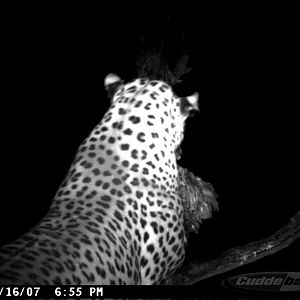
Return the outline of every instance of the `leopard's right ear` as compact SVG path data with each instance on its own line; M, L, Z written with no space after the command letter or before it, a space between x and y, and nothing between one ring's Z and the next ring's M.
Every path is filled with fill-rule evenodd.
M194 93L193 95L185 97L180 98L180 108L182 115L187 116L192 116L195 111L199 112L199 108L198 101L199 95L198 93Z
M124 81L117 75L113 73L111 73L107 75L104 80L104 86L107 93L108 98L112 101L113 97L123 84Z

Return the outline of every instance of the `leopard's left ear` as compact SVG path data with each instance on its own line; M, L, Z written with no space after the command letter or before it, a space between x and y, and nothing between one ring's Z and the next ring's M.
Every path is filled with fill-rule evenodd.
M180 107L181 113L185 116L190 116L191 113L197 111L199 111L198 101L199 95L198 93L194 93L193 95L185 97L182 97L180 100Z
M112 99L116 93L123 84L124 83L122 79L117 75L113 73L109 73L105 78L104 82L104 86L106 90L108 98L112 101Z

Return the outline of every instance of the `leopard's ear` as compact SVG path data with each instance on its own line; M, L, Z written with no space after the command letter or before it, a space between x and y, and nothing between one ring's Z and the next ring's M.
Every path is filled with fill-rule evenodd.
M108 98L111 100L112 100L114 96L119 89L123 84L123 80L117 75L113 73L111 73L107 75L104 80L104 86L107 93Z
M180 108L182 115L186 116L190 116L192 112L199 111L198 101L199 95L198 93L194 93L193 95L185 97L180 98Z

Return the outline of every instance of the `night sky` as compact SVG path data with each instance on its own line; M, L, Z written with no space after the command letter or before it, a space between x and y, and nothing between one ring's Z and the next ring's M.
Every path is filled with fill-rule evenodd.
M213 185L218 195L220 210L212 219L203 223L200 235L192 237L188 258L213 256L229 248L263 238L273 233L287 223L299 208L296 156L298 135L297 124L299 92L296 88L297 54L294 19L270 13L246 14L244 10L239 14L205 13L198 14L193 8L174 8L172 12L175 22L168 32L169 41L166 45L166 56L172 64L176 55L176 26L183 20L188 20L192 32L199 40L193 59L193 71L179 90L183 93L199 92L200 113L187 122L185 139L182 145L183 154L179 164ZM103 88L104 77L111 72L117 73L127 81L136 77L135 62L141 33L147 26L158 27L165 22L166 11L162 10L157 13L154 8L137 10L80 8L56 9L37 8L34 13L28 6L25 14L23 8L8 10L4 30L2 60L4 78L1 91L1 146L2 192L0 214L0 244L16 238L38 222L47 212L50 202L69 168L78 147L83 140L100 120L110 105ZM251 271L297 271L296 244L289 248L253 264L239 269L240 273Z

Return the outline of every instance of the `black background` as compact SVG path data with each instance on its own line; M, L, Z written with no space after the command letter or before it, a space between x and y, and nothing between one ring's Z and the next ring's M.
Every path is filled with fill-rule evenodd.
M200 92L200 114L188 120L180 164L204 180L212 183L219 197L220 210L213 219L205 222L199 236L193 236L187 259L198 257L205 259L230 248L263 238L273 233L289 221L299 208L298 183L298 130L299 74L296 22L291 10L239 8L235 12L229 8L226 12L220 7L208 11L195 7L184 8L175 6L171 11L177 18L179 27L181 17L190 20L190 26L200 41L193 59L193 70L185 89ZM102 117L109 105L103 89L103 78L112 71L129 80L136 76L135 63L140 33L146 26L158 26L165 20L166 10L154 7L121 7L117 4L113 7L16 7L3 10L5 16L2 37L1 128L1 172L0 239L2 244L16 238L38 222L47 212L51 200L64 177L80 144ZM251 271L299 271L295 244L287 249L229 274L241 273ZM169 31L171 43L166 46L166 56L171 61L175 59L176 32Z

